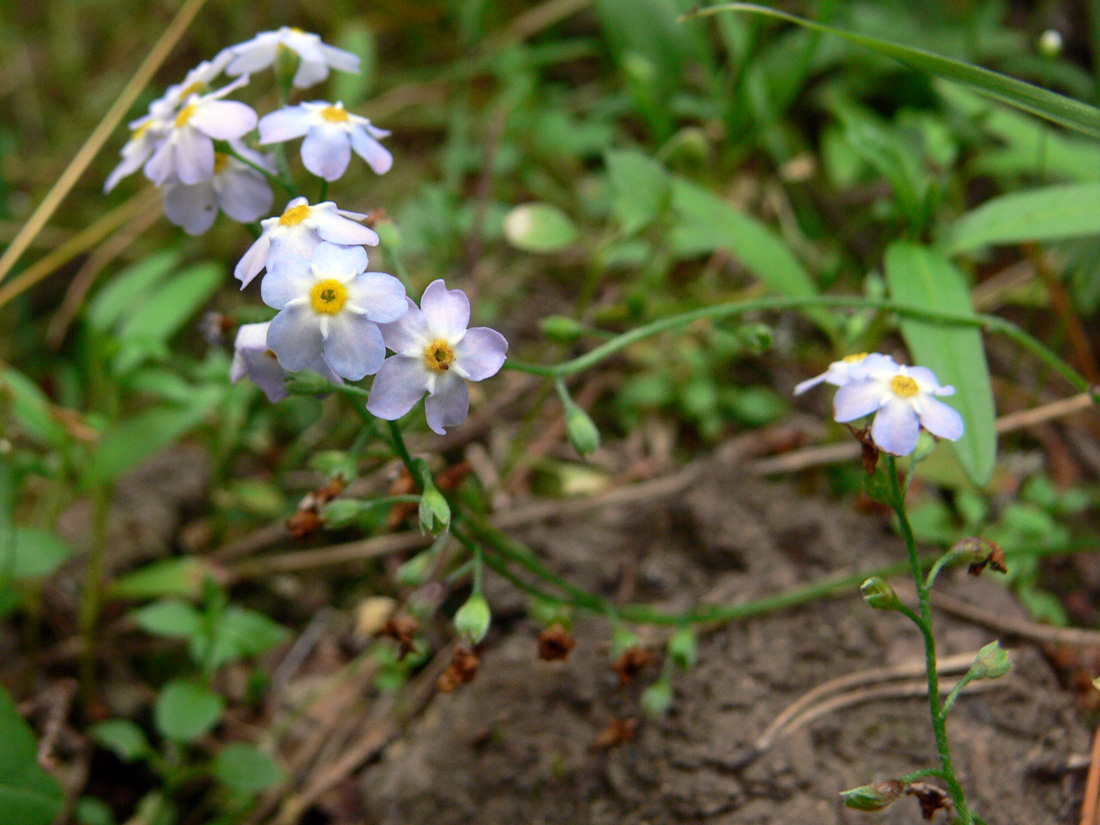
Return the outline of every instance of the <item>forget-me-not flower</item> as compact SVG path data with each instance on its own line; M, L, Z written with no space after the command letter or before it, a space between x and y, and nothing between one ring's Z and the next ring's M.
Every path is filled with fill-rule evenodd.
M258 71L274 64L280 47L286 49L298 55L301 61L293 79L293 85L298 88L306 88L322 81L328 77L330 67L345 72L358 73L360 61L356 55L323 43L319 35L298 29L284 26L276 31L262 32L251 39L229 48L232 58L225 71L231 76Z
M359 223L367 215L338 209L333 201L310 205L305 197L298 197L290 201L281 216L269 218L261 222L262 233L237 264L234 275L245 288L264 268L270 269L278 258L291 253L309 259L315 248L323 241L344 245L378 245L379 237L373 230Z
M447 290L443 280L436 280L425 289L419 309L412 300L408 300L408 312L397 321L381 326L386 345L397 354L387 359L374 379L367 404L368 411L382 419L395 420L404 415L426 394L425 413L429 427L438 434L445 434L445 427L459 425L468 415L469 398L466 381L480 381L496 374L505 362L508 343L500 333L485 327L467 329L470 317L470 302L462 290Z
M897 366L896 362L889 356L878 353L868 353L864 352L846 356L838 361L831 363L825 372L815 377L799 383L794 389L794 394L799 395L822 383L827 383L840 387L854 380L861 380L866 377L869 370L874 368L885 369L891 369Z
M385 345L378 324L397 321L407 310L405 287L398 279L385 273L365 272L368 257L362 246L344 246L323 242L316 247L310 261L298 255L285 255L276 260L262 283L261 296L265 303L280 311L271 322L266 342L285 369L294 372L309 368L321 355L336 374L355 381L378 371L385 356Z
M239 328L234 345L234 353L230 369L230 379L233 384L246 377L263 391L271 403L276 403L288 395L285 380L289 374L279 363L275 354L268 346L267 339L270 322L243 325ZM342 383L342 379L334 373L322 357L318 357L308 369L337 384Z
M231 218L242 223L250 223L269 212L273 201L273 193L265 177L253 167L230 155L216 151L213 175L209 179L190 185L174 182L166 184L163 188L165 214L171 222L183 228L188 234L197 235L206 232L214 222L219 208ZM273 164L267 157L250 149L238 141L231 141L234 151L254 164L274 172Z
M341 177L349 164L352 150L365 160L377 174L385 174L392 165L392 155L378 140L390 133L372 125L369 119L347 112L341 103L331 104L320 100L280 109L261 118L258 125L262 144L278 143L305 136L301 149L303 163L308 171L330 182Z

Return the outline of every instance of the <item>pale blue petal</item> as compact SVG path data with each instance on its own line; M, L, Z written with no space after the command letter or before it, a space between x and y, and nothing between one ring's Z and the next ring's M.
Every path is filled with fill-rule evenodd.
M378 235L373 230L354 221L337 214L336 210L322 209L319 204L311 210L311 216L322 239L333 243L345 245L377 245L379 241Z
M261 118L258 124L261 144L269 144L283 142L304 136L310 130L310 114L299 105L278 110L270 113Z
M910 403L901 399L890 399L877 412L872 426L871 435L877 447L886 452L896 455L908 455L915 449L919 433L919 422L917 412Z
M175 183L167 185L162 189L166 216L171 223L181 227L190 235L199 235L205 232L213 225L218 212L213 188L209 181L205 181L191 186Z
M460 425L467 417L469 405L468 389L464 380L453 374L448 374L437 380L435 392L427 397L425 404L425 413L429 428L438 434L446 435L445 428Z
M394 322L381 324L381 329L387 347L397 353L422 358L423 350L431 341L430 335L424 315L412 300L406 297L406 312Z
M461 342L454 349L455 359L451 368L464 378L474 381L481 381L494 375L498 372L505 361L508 343L501 333L486 327L470 328Z
M917 381L923 390L930 391L941 386L933 371L925 367L915 366L907 368L908 375Z
M961 415L953 408L931 396L920 397L918 404L918 410L920 424L933 435L950 440L956 440L961 437L964 431L964 422Z
M318 62L305 58L303 54L303 59L293 79L293 85L297 88L308 88L326 79L329 73L328 67L322 62Z
M408 412L427 391L428 376L421 357L397 355L386 360L374 378L367 404L367 410L376 416L385 420L397 420Z
M825 381L829 373L827 372L801 382L795 386L793 393L797 396L822 383Z
M177 134L175 140L175 154L176 172L180 182L189 185L211 179L214 169L214 149L211 139L195 129L183 128Z
M389 324L397 321L410 311L404 285L392 275L376 272L367 272L355 278L348 286L348 300L350 305L363 312L372 321Z
M296 299L308 298L314 282L309 261L298 255L291 254L280 257L272 261L268 273L261 283L261 299L270 307L281 310Z
M249 106L241 102L221 100L211 101L207 100L198 107L188 122L189 125L215 139L222 140L231 140L242 136L254 129L257 123L257 113Z
M453 345L460 341L468 326L470 315L470 302L462 290L447 290L443 279L434 281L425 289L421 301L421 308L433 337L437 336L446 340Z
M338 70L350 73L358 73L360 70L360 58L356 55L350 52L322 43L320 47L322 53L325 61L329 66Z
M251 169L239 169L222 175L217 175L212 179L214 191L219 205L226 215L242 223L249 223L270 212L273 199L273 192L263 176Z
M245 288L265 267L271 246L270 239L267 234L262 234L250 247L235 267L234 276L241 281L241 289Z
M377 140L369 134L364 127L353 129L351 136L351 145L355 152L367 162L376 174L385 174L392 166L393 159L391 153Z
M365 375L376 373L381 366L385 357L385 345L377 325L361 316L348 312L342 312L330 317L328 335L323 344L323 355L336 374L353 381L361 380Z
M882 384L874 379L849 383L839 388L834 397L834 418L837 422L844 423L849 422L869 414L879 409L883 402L885 395Z
M324 242L319 244L313 252L312 263L317 277L322 279L329 278L335 279L343 283L349 284L361 273L365 270L368 261L366 251L360 246L346 246Z
M351 148L347 132L341 129L324 126L315 126L309 131L301 147L301 154L304 166L313 174L330 182L339 179L347 169L351 155Z
M308 368L322 355L322 339L320 329L315 314L304 305L296 305L283 310L271 321L267 338L269 348L274 351L281 365L290 372L297 372Z
M146 177L156 185L161 186L170 180L175 175L174 152L174 144L166 139L161 141L146 163L143 170Z

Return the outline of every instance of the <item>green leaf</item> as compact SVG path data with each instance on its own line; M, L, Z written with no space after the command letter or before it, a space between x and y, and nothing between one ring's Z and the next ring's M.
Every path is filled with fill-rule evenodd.
M993 198L960 218L950 232L945 242L946 250L952 254L997 244L1010 244L1028 241L1050 241L1079 236L1100 234L1100 182L1064 184L1044 187Z
M38 765L35 740L32 730L23 719L7 692L0 687L0 791L0 807L5 825L50 825L60 813L64 799L62 789L55 779Z
M557 252L567 247L575 241L578 233L572 222L558 207L543 203L531 203L514 207L504 219L504 233L507 240L515 247L524 251L539 253Z
M625 234L631 235L659 219L668 209L671 197L671 188L668 174L660 163L643 153L633 150L607 151L605 159L614 195L613 208Z
M218 780L233 791L244 796L252 796L280 783L283 778L283 773L272 757L250 745L242 743L234 743L226 746L219 751L214 760L213 773Z
M102 289L98 290L90 302L86 315L89 325L101 331L106 331L120 321L140 311L143 306L145 293L177 267L180 259L179 252L167 251L155 254L137 263L110 279Z
M201 595L204 582L207 578L215 575L215 569L205 560L194 557L170 559L150 564L119 579L109 589L110 597L140 599L173 596L196 598Z
M154 721L159 732L168 739L185 742L195 741L213 729L221 717L224 707L224 701L221 696L201 685L183 680L174 680L165 685L158 696L154 706Z
M0 535L0 579L8 575L16 579L38 578L49 575L61 564L73 555L72 548L55 535L47 530L33 528L15 527L11 535L12 543L8 543L5 536Z
M69 436L63 426L55 420L52 411L54 406L36 384L20 372L10 368L0 371L0 413L3 413L4 396L10 394L12 412L16 421L28 434L43 443L59 449L67 446L70 442Z
M194 606L178 599L166 599L145 606L134 611L131 615L140 628L151 634L172 638L187 637L194 635L201 629L202 616Z
M289 637L289 630L261 613L234 606L230 606L223 614L215 627L213 646L207 661L208 667L215 668L227 663L241 658L259 655L284 642Z
M943 384L951 384L957 389L954 396L942 399L957 409L964 419L965 433L953 446L960 461L972 481L978 485L985 485L991 478L996 452L995 411L991 385L980 331L975 328L963 328L915 320L901 320L901 330L915 362L932 370ZM961 273L939 252L913 243L898 242L888 247L885 258L886 276L893 300L913 307L960 314L973 313L968 291Z
M787 245L768 228L738 211L710 191L680 177L672 179L672 206L677 220L671 234L671 245L678 256L686 258L710 253L717 249L724 249L740 261L773 291L791 297L813 297L818 292L810 276L790 251ZM831 333L836 330L836 322L830 314L822 310L811 309L805 312L824 330Z
M835 35L884 55L894 58L918 70L966 85L990 97L1065 126L1100 137L1100 109L1034 85L964 62L923 50L825 25L774 9L749 3L731 3L699 10L692 15L703 16L727 11L760 14L790 22L811 30Z
M100 723L92 727L89 732L91 736L97 743L111 751L121 760L125 762L132 762L152 752L147 739L142 729L132 722L124 719L112 719Z
M118 336L123 339L148 340L164 342L171 338L179 329L213 294L225 280L225 273L220 265L213 263L203 263L173 276L168 282L151 294L142 296L140 309L128 317L118 328Z

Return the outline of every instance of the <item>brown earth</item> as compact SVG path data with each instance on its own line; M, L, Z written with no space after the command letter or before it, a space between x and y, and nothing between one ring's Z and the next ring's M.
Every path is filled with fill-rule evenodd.
M361 777L367 821L386 825L476 823L748 824L921 823L917 801L905 798L881 813L864 814L841 807L838 791L935 764L926 697L875 698L882 682L781 737L771 749L745 764L750 746L783 710L816 686L846 675L904 663L921 664L919 633L904 617L867 608L856 592L702 632L697 667L676 676L674 705L662 720L646 719L639 707L640 692L661 672L658 660L623 690L608 666L608 623L589 617L576 624L577 647L567 662L549 663L536 659L536 628L524 615L524 599L512 586L496 578L487 583L495 621L476 681L435 700ZM522 535L551 566L585 588L677 609L698 601L729 603L751 599L841 571L868 569L904 558L904 547L881 520L847 512L834 504L802 496L792 487L749 479L729 463L714 460L686 492L640 505L610 509L566 523L545 524ZM1017 666L989 690L962 697L948 722L955 762L974 809L991 825L1073 823L1084 783L1081 773L1041 770L1088 751L1088 733L1043 657L1033 647L1006 640ZM960 574L944 576L942 590L1005 616L1022 615L1013 598L998 583ZM939 613L935 621L942 657L976 651L996 634ZM597 751L590 746L613 719L637 720L633 740ZM655 651L668 634L638 630Z

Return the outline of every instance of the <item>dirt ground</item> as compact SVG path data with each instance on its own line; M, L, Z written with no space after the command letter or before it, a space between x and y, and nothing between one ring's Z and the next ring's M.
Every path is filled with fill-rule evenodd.
M745 764L752 744L787 707L816 686L850 674L921 661L920 635L902 616L869 609L855 593L703 632L697 667L675 678L675 700L665 719L650 720L640 712L639 694L660 672L656 661L623 690L608 666L608 624L592 618L576 623L577 648L565 663L536 659L536 627L524 616L523 597L496 577L486 584L495 619L476 681L435 700L361 777L367 821L386 825L476 823L737 824L921 823L917 801L904 798L884 812L864 814L841 807L838 791L935 764L925 697L883 695L884 682L866 683L812 703L822 713L778 738L773 747ZM548 523L521 535L557 570L584 587L677 609L693 602L740 602L843 570L864 569L904 558L904 549L882 519L850 513L784 485L749 479L730 463L715 459L688 490L662 499L600 512L565 523ZM1089 737L1067 691L1060 689L1046 660L1034 647L1007 640L1017 667L989 690L962 697L948 722L955 760L973 807L992 825L1074 822L1084 775L1056 768L1088 750ZM958 572L944 576L943 591L1008 617L1023 614L999 583ZM942 657L976 651L996 634L939 613L936 622ZM633 740L597 751L590 746L612 719L637 721ZM664 636L655 631L647 640L657 650Z

